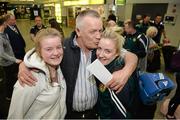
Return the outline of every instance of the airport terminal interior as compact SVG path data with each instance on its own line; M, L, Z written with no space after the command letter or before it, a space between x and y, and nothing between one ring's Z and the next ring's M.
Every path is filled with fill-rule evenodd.
M163 22L167 37L170 41L170 45L177 49L180 41L180 36L178 31L180 31L180 0L148 0L150 1L144 0L0 0L0 14L9 13L16 15L16 24L25 41L26 45L26 52L34 47L34 43L31 39L30 35L30 31L31 27L35 24L34 19L37 15L42 17L43 24L50 28L49 19L55 18L61 27L64 33L65 38L69 37L74 30L75 24L75 19L78 14L83 10L88 9L93 9L97 11L101 16L103 21L107 20L109 15L109 11L113 11L113 13L116 17L116 22L118 26L122 26L123 22L128 19L134 20L134 21L146 14L148 14L151 18L149 19L153 20L155 18L156 14L160 14L162 17L162 22ZM5 119L7 118L10 102L11 101L6 99L5 81L3 77L3 70L1 67L0 72L0 119ZM168 69L165 68L166 66L163 55L162 49L160 49L161 53L161 64L160 69L155 72L161 72L168 76L176 85L174 73ZM175 87L169 95L162 100L157 102L157 108L153 119L163 119L166 117L161 114L160 109L162 103L165 99L170 98L174 95L176 89ZM162 36L160 43L162 46L163 42L163 38Z

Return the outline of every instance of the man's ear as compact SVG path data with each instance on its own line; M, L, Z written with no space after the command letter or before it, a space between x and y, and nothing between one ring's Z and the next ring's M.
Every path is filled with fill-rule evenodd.
M79 28L76 28L75 30L78 37L80 37L80 32Z

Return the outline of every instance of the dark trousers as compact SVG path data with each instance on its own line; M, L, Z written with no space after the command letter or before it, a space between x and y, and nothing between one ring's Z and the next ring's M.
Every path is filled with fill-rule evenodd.
M1 65L0 67L0 79L3 79L4 75L3 67Z
M147 71L150 72L156 72L154 71L159 70L161 65L160 58L161 54L160 56L160 50L155 50L154 52L154 56L152 60L153 61L148 61L147 66Z
M162 49L163 56L165 65L165 70L170 70L171 68L170 64L171 66L171 59L173 55L173 54L176 50L176 47L170 46L164 46Z
M96 107L92 108L92 109L79 112L77 111L72 111L68 112L65 118L66 119L98 119L97 108L98 107Z
M5 76L5 80L6 90L6 97L11 98L13 90L13 87L17 80L18 66L18 64L11 64L13 65L8 65L10 66L3 67Z
M176 78L177 86L175 94L172 99L171 99L169 104L168 107L168 113L167 114L171 116L173 116L175 111L176 111L177 108L180 103L180 73L179 71L176 75Z
M157 107L157 104L149 105L145 105L141 102L140 102L138 107L137 116L136 114L136 119L153 119L154 117L155 112Z

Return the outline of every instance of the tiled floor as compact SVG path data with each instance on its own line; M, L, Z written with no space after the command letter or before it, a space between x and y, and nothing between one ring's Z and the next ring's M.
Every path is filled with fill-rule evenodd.
M29 32L30 28L34 23L34 22L29 20L23 19L25 20L17 20L17 25L25 40L26 44L26 51L32 48L34 44L33 45L33 41L30 40L30 36ZM9 104L10 102L5 100L5 94L4 96L5 91L4 90L4 86L3 81L0 81L0 119L3 118L5 118L7 115ZM159 102L158 105L158 107L156 111L155 118L156 119L162 119L163 117L161 113L159 112L160 106L162 102ZM73 30L74 29L70 28L63 27L63 30L66 38L70 34ZM172 73L164 72L164 68L164 64L162 64L161 71L159 72L163 72L173 79L174 80L173 74ZM174 93L175 90L174 89L168 97L171 97ZM1 75L0 77L1 79ZM163 60L162 61L163 63Z

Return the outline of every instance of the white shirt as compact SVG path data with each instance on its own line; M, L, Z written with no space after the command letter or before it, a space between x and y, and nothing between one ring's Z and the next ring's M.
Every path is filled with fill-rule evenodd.
M80 60L79 69L76 82L75 89L73 97L73 110L76 111L83 111L91 109L94 107L97 101L98 95L96 83L94 76L88 71L87 71L86 67L90 64L91 64L91 57L92 53L91 51L87 57L84 52L81 50L80 56ZM77 43L74 38L74 42L77 46Z

